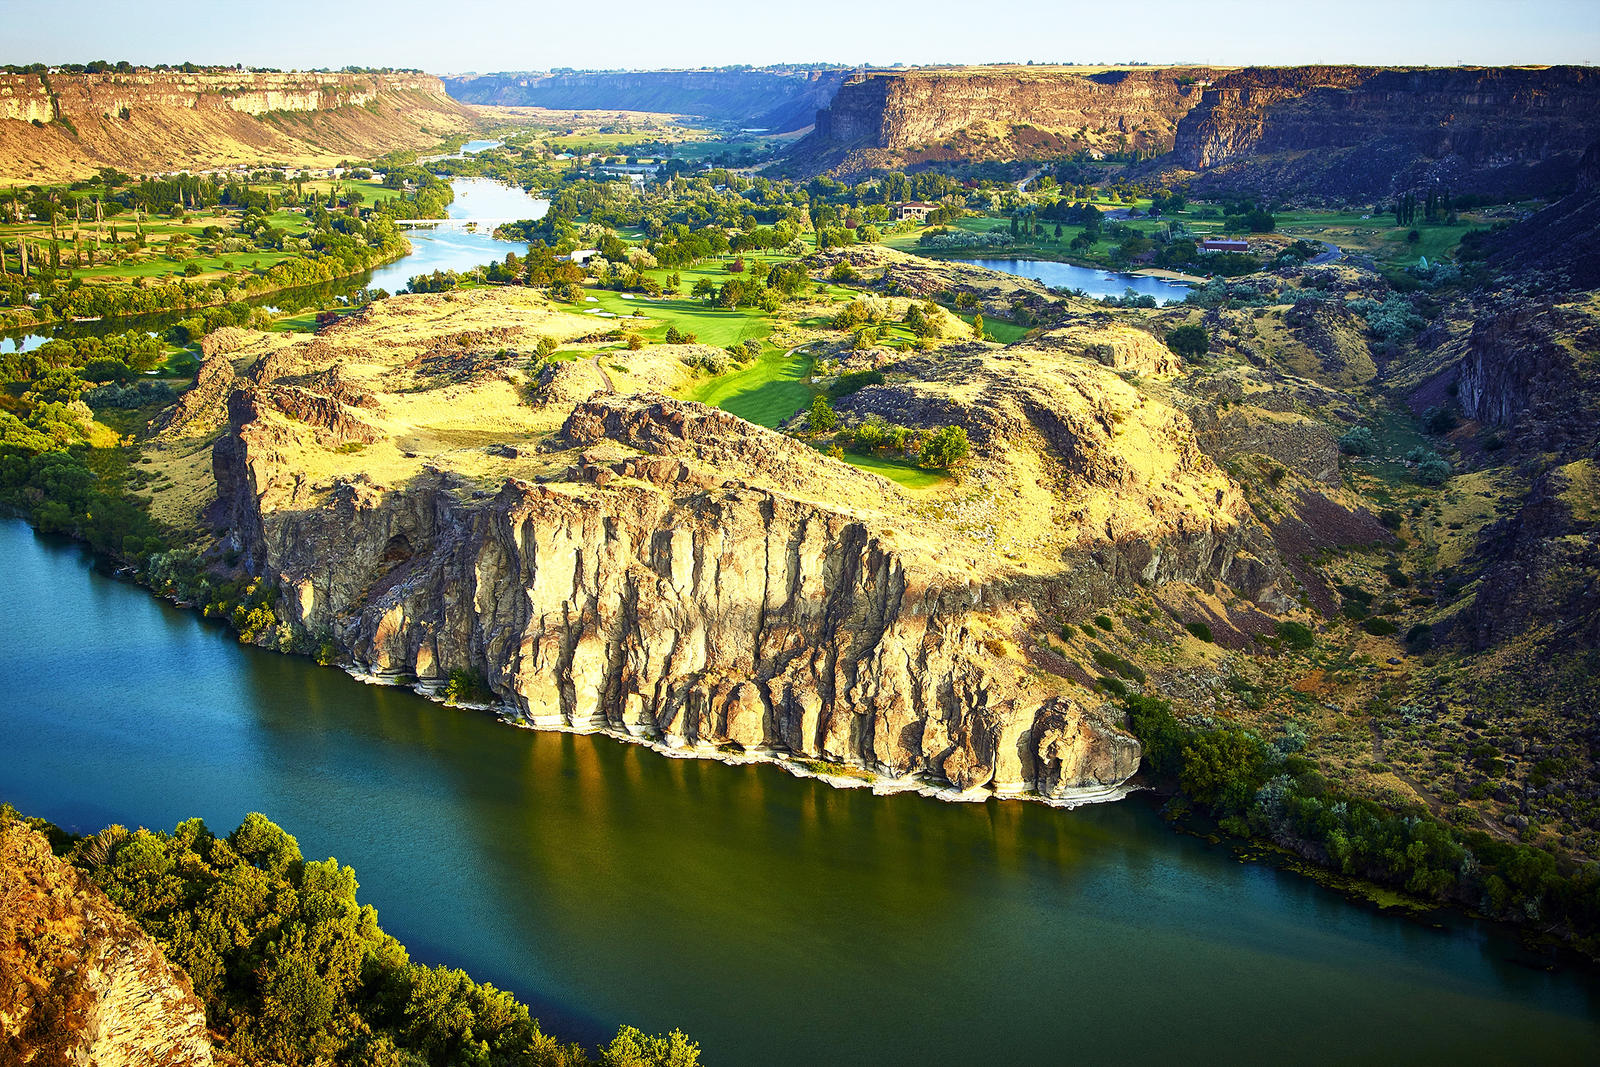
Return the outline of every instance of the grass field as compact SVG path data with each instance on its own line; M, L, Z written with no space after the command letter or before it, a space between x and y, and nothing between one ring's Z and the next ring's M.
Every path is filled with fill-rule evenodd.
M881 475L908 489L919 490L938 488L949 480L948 472L920 467L908 461L845 452L844 461L862 470Z
M809 382L811 357L800 351L790 352L770 346L750 367L712 378L697 384L686 393L684 398L720 408L758 425L775 428L784 420L810 404L815 392Z

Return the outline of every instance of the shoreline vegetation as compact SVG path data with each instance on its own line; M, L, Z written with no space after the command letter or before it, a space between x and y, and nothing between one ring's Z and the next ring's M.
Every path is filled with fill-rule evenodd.
M216 835L199 819L187 819L170 832L112 825L82 836L0 804L0 838L23 827L43 835L50 847L156 941L166 958L189 976L216 1046L248 1065L293 1065L336 1062L378 1065L499 1063L538 1067L697 1067L701 1049L680 1031L653 1037L625 1024L594 1056L579 1045L548 1034L514 996L455 968L414 963L402 944L382 930L373 906L359 903L356 871L331 857L319 862L304 857L295 838L259 813L250 813L232 833Z

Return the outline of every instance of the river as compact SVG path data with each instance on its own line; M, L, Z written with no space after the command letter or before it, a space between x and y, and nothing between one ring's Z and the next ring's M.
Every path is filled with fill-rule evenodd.
M678 1025L703 1044L708 1065L1140 1062L1594 1063L1600 1056L1600 978L1584 968L1548 973L1525 965L1504 933L1460 919L1441 929L1351 903L1316 884L1168 829L1148 795L1067 811L1017 801L964 804L831 788L766 766L675 760L606 737L529 732L292 658L239 646L224 630L99 573L80 548L0 520L0 800L82 831L113 822L168 828L194 814L224 832L258 809L297 836L307 857L334 855L357 869L362 897L421 960L453 964L524 996L551 1029L593 1041L626 1021L656 1032Z
M458 226L408 228L406 234L411 246L410 254L362 275L313 287L308 291L314 306L327 306L336 295L352 293L364 287L380 288L392 293L402 292L411 277L437 270L464 272L502 258L509 252L525 254L525 243L497 240L491 236L492 226L473 233ZM484 178L458 178L450 181L456 197L449 208L449 219L463 222L475 219L538 219L548 210L549 202L508 184ZM193 312L175 312L84 323L59 323L39 332L16 331L0 336L0 353L32 350L53 336L74 337L89 334L119 333L131 329L164 328ZM250 299L250 304L297 305L290 294L271 293ZM500 142L471 142L461 150L465 153L492 147Z
M1039 260L986 258L982 259L958 259L954 261L1040 281L1050 287L1071 291L1079 290L1096 299L1108 296L1121 298L1130 290L1137 296L1151 295L1159 305L1184 301L1191 291L1188 286L1149 276L1117 273L1060 262Z

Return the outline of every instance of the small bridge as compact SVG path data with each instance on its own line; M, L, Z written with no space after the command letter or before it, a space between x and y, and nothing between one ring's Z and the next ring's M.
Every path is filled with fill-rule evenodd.
M530 220L525 217L507 217L505 218L435 219L395 219L395 224L403 226L423 226L465 229L470 225L483 230L491 231L500 225Z

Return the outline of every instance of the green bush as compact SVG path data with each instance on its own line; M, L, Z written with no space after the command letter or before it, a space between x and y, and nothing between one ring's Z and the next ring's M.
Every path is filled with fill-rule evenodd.
M1141 668L1127 660L1105 649L1096 647L1092 652L1092 656L1096 664L1106 670L1113 671L1125 678L1140 684L1146 682L1146 674Z
M1278 623L1276 629L1277 635L1288 648L1299 650L1307 650L1313 647L1315 640L1314 633L1311 628L1300 622L1285 620Z
M1376 636L1388 636L1397 632L1397 627L1392 621L1379 617L1370 617L1361 622L1361 628L1369 634Z
M1105 631L1110 632L1114 630L1114 622L1109 616L1102 614L1096 616L1093 621L1096 626Z
M454 1064L516 1064L531 1067L584 1067L593 1063L580 1046L551 1038L514 997L454 969L414 964L401 944L381 930L372 907L358 902L355 871L332 860L306 861L294 837L254 812L230 836L217 837L197 818L179 824L172 834L111 827L71 844L68 858L154 939L190 977L218 1045L243 1063ZM634 1067L695 1067L700 1050L680 1033L651 1038L625 1026L600 1054L600 1064ZM0 822L16 817L0 811Z
M1213 643L1214 639L1212 631L1208 624L1204 622L1197 621L1185 623L1185 628L1191 635L1204 642Z
M1184 358L1195 359L1206 355L1210 348L1210 338L1204 327L1196 324L1188 324L1176 328L1168 332L1165 338L1165 344L1174 353Z

